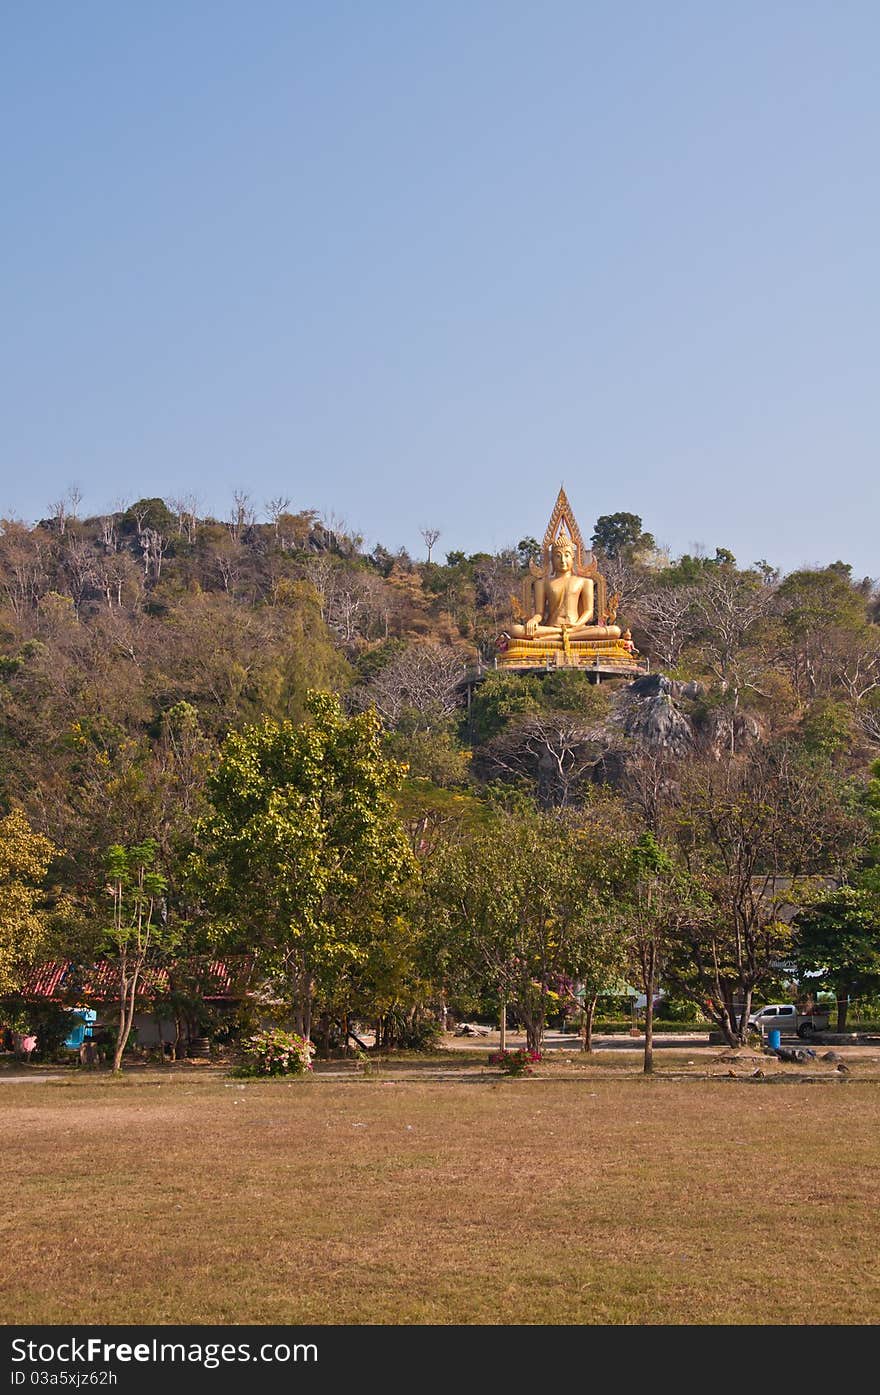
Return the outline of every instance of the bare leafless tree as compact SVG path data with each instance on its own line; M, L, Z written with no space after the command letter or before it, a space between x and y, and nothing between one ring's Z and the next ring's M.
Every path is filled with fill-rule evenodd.
M197 527L197 519L199 504L198 496L192 492L184 495L177 496L169 502L177 517L177 526L178 536L185 537L190 544L194 543Z
M114 514L105 514L100 517L101 540L106 550L110 552L115 552L118 547L118 534L116 524L116 518Z
M619 598L619 611L624 620L631 623L634 610L638 607L643 591L648 587L649 583L644 570L625 557L619 556L614 558L602 558L600 566L606 580L609 595L617 594Z
M696 587L684 585L663 587L644 591L638 596L631 617L648 636L656 662L663 668L673 668L678 664L682 650L697 634L702 618L697 605L700 590Z
M327 623L332 610L338 578L338 568L327 554L320 553L310 558L302 570L302 575L314 588L317 595L322 620Z
M313 536L320 540L319 545L342 556L355 556L363 543L363 536L351 530L345 520L332 512L328 515L323 515L316 520L313 529Z
M875 703L871 704L860 704L856 711L856 718L862 732L871 745L880 747L880 704Z
M839 629L831 637L829 657L834 677L854 704L861 703L869 694L880 687L880 628L874 625L866 625L857 631Z
M430 565L432 558L432 550L441 535L441 530L434 527L425 527L420 529L420 533L425 543L427 551L427 561Z
M266 510L274 530L276 542L279 542L280 520L289 510L291 501L289 496L278 496L269 499L266 504Z
M44 550L39 541L38 530L29 530L25 524L14 520L3 520L0 541L0 587L17 619L21 620L29 609L35 606L49 586Z
M475 572L477 602L491 612L493 627L497 629L510 614L512 597L519 591L520 574L514 553L498 555L477 565Z
M69 591L78 615L90 585L94 583L95 565L95 557L90 545L72 533L68 533L65 540L63 565Z
M255 520L255 513L250 496L245 491L237 490L233 492L233 503L228 524L231 536L234 542L239 542L248 528L252 526Z
M135 522L138 540L141 540L146 524L146 520L150 514L151 504L149 500L136 501L126 512L131 514Z
M119 551L96 560L93 575L94 585L104 598L108 611L122 608L126 591L140 600L143 589L143 579L133 558L127 552Z
M332 609L327 621L346 643L350 643L360 631L360 622L364 617L366 601L366 593L360 577L344 573L338 578L334 591Z
M756 583L750 576L726 567L717 567L707 578L697 595L696 605L704 621L704 631L701 636L702 649L719 681L723 692L735 684L737 659L755 634L758 626L768 615L774 603L775 591L772 585Z
M360 582L363 595L367 637L388 639L390 632L392 620L399 615L401 604L400 593L373 571L361 573Z
M575 802L587 783L591 780L604 753L604 733L596 726L572 714L563 712L532 713L511 722L507 729L487 744L482 759L488 773L508 779L525 776L536 784L540 801L544 807L566 807Z
M242 566L242 548L230 538L226 546L215 545L212 551L212 562L214 569L220 578L225 592L234 595Z
M667 817L674 808L678 797L678 762L668 750L654 750L638 747L627 752L623 769L622 790L627 801L636 811L640 824L657 836L664 832Z
M144 528L140 535L140 541L144 562L144 573L147 578L152 570L154 581L158 582L161 575L162 561L168 549L170 540L154 528Z
M50 516L56 526L59 535L63 537L66 531L69 518L69 502L68 495L66 494L53 502L50 506Z
M448 719L461 705L462 685L467 669L467 656L448 645L412 644L377 674L360 693L361 704L375 707L387 727L397 727L405 717L413 718L418 729L429 730Z

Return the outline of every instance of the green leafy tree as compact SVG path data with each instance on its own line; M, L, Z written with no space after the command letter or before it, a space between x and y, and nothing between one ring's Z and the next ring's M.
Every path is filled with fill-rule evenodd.
M809 974L819 984L834 990L837 1000L837 1032L845 1031L849 1005L853 996L880 991L880 898L872 889L846 885L801 912L796 918L795 956L800 974Z
M570 820L559 816L519 812L497 814L490 826L471 830L468 836L435 853L425 867L426 916L432 928L435 978L463 994L490 995L514 1007L525 1026L529 1049L540 1050L549 1011L567 992L567 980L589 975L590 921L598 916L601 903L597 893L603 879L598 869L604 858L600 838L589 843Z
M598 818L595 808L585 816L569 822L570 835L577 874L565 884L576 897L565 957L571 991L582 1012L583 1051L592 1052L593 1028L599 996L612 990L626 972L628 943L613 910L618 904L624 864L621 859L623 841L620 828L625 816L614 800L609 800Z
M667 962L669 948L677 927L684 923L691 927L699 920L699 904L695 888L669 849L663 846L652 832L642 832L619 862L620 887L616 907L627 946L630 973L640 984L646 999L645 1022L644 1073L653 1072L653 1030L655 997Z
M530 562L539 563L542 553L542 546L533 536L526 536L519 541L516 548L517 561L523 570L527 570Z
M632 558L638 553L648 551L656 547L653 535L642 530L642 518L632 513L618 512L611 515L603 515L597 519L591 541L593 546L609 559Z
M695 763L682 773L680 808L677 812L679 847L700 900L701 913L679 927L667 959L667 976L679 992L707 1012L732 1046L745 1042L753 994L776 977L778 962L792 956L792 909L814 900L819 877L840 876L857 857L866 835L864 823L848 805L847 792L827 762L807 758L786 744L752 752L748 759Z
M105 935L106 948L116 963L119 1004L119 1020L113 1067L114 1071L119 1071L132 1028L145 969L163 951L173 947L174 933L167 924L164 897L167 881L154 866L157 850L155 840L149 840L130 846L114 845L108 850L105 862L108 894L112 897L112 922Z
M227 737L208 787L211 811L200 824L201 853L198 862L210 904L226 918L231 942L240 937L259 954L264 968L278 978L295 1019L297 1033L310 1040L315 993L331 997L339 979L365 958L375 929L396 913L415 862L391 796L399 778L399 768L383 755L379 720L373 710L347 717L335 696L313 691L307 697L308 720L302 725L268 720Z
M779 586L776 604L782 620L781 657L788 669L795 692L804 700L833 695L841 685L856 697L860 691L860 679L876 665L876 627L867 623L866 597L851 582L848 568L835 564L823 569L805 569L789 574Z
M468 716L464 724L477 742L484 742L504 730L512 718L520 714L538 712L541 707L541 680L533 675L510 674L498 671L490 671L474 692Z
M120 518L119 525L122 532L136 532L139 536L145 529L151 529L170 536L176 527L175 518L163 499L157 497L140 499L127 508Z

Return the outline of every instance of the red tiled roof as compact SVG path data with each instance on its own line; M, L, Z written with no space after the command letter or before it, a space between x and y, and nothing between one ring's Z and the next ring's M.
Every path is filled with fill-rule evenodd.
M146 969L140 977L139 996L148 998L169 993L173 986L185 991L192 991L209 1000L237 1000L245 995L252 976L254 964L252 956L240 956L222 960L203 959L183 961L176 965ZM117 967L112 961L102 960L91 966L81 966L70 960L48 962L32 970L22 986L21 997L56 999L73 989L79 998L100 1001L115 1001L117 992ZM175 975L186 981L174 985Z

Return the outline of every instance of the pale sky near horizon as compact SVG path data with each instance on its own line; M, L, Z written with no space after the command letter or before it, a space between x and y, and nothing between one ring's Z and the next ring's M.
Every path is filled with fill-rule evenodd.
M155 1L151 4L18 2L0 8L0 150L3 162L0 513L35 519L73 482L91 513L143 495L197 493L205 510L224 517L234 488L335 514L369 539L424 555L419 526L439 526L444 550L492 550L542 532L562 481L586 536L599 513L633 510L672 552L729 546L744 565L763 557L786 568L845 559L858 575L879 576L880 5L874 0L745 0L719 5L696 0L373 0Z

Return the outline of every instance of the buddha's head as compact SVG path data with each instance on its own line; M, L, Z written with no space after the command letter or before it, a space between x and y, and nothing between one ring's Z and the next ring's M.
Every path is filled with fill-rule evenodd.
M574 558L574 543L564 528L557 536L552 545L551 554L554 574L569 573L572 569Z

